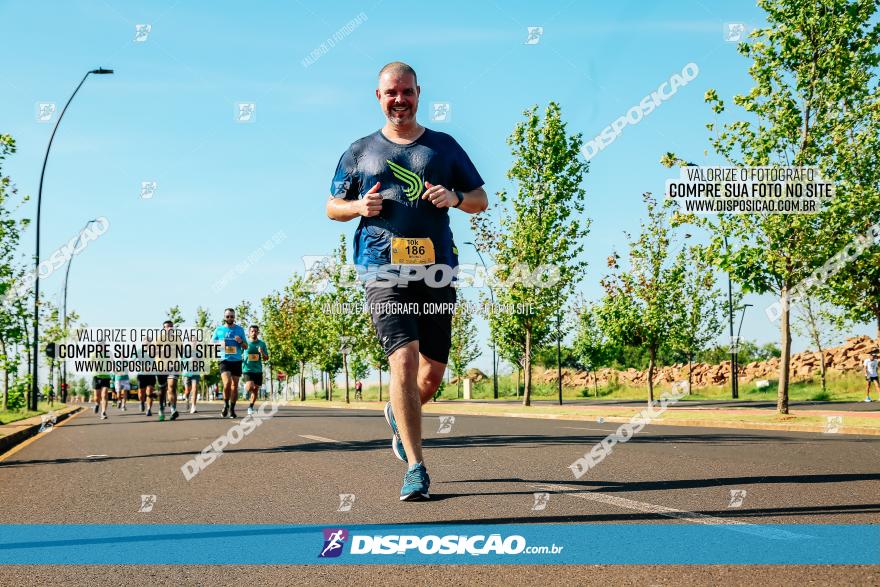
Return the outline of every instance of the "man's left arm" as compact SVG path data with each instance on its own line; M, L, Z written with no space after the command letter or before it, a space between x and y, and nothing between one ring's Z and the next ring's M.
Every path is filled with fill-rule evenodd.
M434 185L425 181L426 190L421 197L429 201L439 208L457 208L467 213L473 214L481 212L487 209L488 205L488 198L486 193L482 186L470 191L466 192L461 191L457 192L450 190L441 185ZM462 195L461 203L459 204L458 192Z
M240 334L236 334L241 338L241 341L237 343L242 350L242 351L246 351L248 347L247 335L243 328L239 329Z

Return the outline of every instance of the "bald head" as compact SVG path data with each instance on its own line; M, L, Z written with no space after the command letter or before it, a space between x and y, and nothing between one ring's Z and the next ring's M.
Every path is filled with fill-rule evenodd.
M412 67L405 63L398 61L397 61L386 64L380 71L379 76L380 80L384 74L388 73L399 76L405 74L409 74L413 76L415 84L418 84L416 71Z

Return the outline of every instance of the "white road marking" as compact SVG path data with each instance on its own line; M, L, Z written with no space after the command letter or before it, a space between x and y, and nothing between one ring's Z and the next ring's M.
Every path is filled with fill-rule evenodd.
M299 435L300 437L321 442L325 442L345 444L345 442L324 437L312 435Z
M576 487L551 484L532 485L539 488L556 492L562 492L566 495L617 507L644 512L706 525L724 525L727 529L740 532L779 540L813 538L812 536L775 529L731 519L711 516L625 498L591 491L586 491Z
M86 458L106 458L109 456L105 454L94 454L92 455L87 455Z

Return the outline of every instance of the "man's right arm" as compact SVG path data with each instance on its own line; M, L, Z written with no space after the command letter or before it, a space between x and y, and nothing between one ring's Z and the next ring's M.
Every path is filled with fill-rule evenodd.
M331 196L328 201L326 208L328 217L332 220L346 222L361 215L360 210L362 206L362 200L347 200Z
M363 198L353 200L349 200L332 196L328 200L326 207L327 214L330 219L343 222L351 220L359 216L369 217L376 216L381 212L382 204L382 197L378 192L381 185L378 181L367 193Z

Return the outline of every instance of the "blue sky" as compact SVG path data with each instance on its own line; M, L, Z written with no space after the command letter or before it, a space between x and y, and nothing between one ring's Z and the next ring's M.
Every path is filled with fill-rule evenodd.
M114 76L91 76L64 117L50 157L44 189L42 250L45 256L72 237L88 219L105 215L111 228L74 260L68 302L90 326L157 326L175 303L189 320L201 304L218 316L223 308L283 287L292 271L303 269L302 256L325 254L356 225L333 223L323 210L338 157L352 141L379 128L385 122L373 94L377 71L388 61L403 60L416 67L422 89L420 119L424 125L453 134L466 149L485 180L488 194L509 186L505 174L512 160L505 140L526 107L559 101L569 130L591 138L691 61L699 65L699 76L595 157L585 181L587 214L593 221L585 252L590 265L581 289L589 299L597 298L606 255L625 246L622 231L637 231L645 190L660 195L671 172L658 163L667 150L708 165L721 162L707 154L706 122L711 119L702 94L711 87L727 98L750 87L746 62L723 36L725 22L743 22L750 29L762 22L762 12L750 2L448 2L437 3L347 2L175 2L58 1L35 4L19 0L0 3L0 35L5 41L0 94L1 130L16 137L19 152L4 167L23 193L36 195L42 156L53 125L36 121L35 103L56 102L58 111L86 70L101 66L117 70ZM771 299L754 297L743 327L744 336L764 342L778 339L777 329L762 313ZM288 237L217 294L212 286L278 230ZM305 67L301 60L361 12L361 24L313 63ZM451 122L433 124L429 119L431 102L451 104ZM233 119L237 102L256 103L255 123L239 123ZM44 279L43 294L59 302L63 271ZM452 212L456 241L471 240L466 215ZM154 198L140 199L141 181L157 181ZM538 44L525 44L530 25L545 29ZM145 42L134 42L136 24L152 26ZM33 249L33 230L22 237L28 255ZM463 249L462 262L477 262L472 250ZM489 367L488 345L477 366Z

